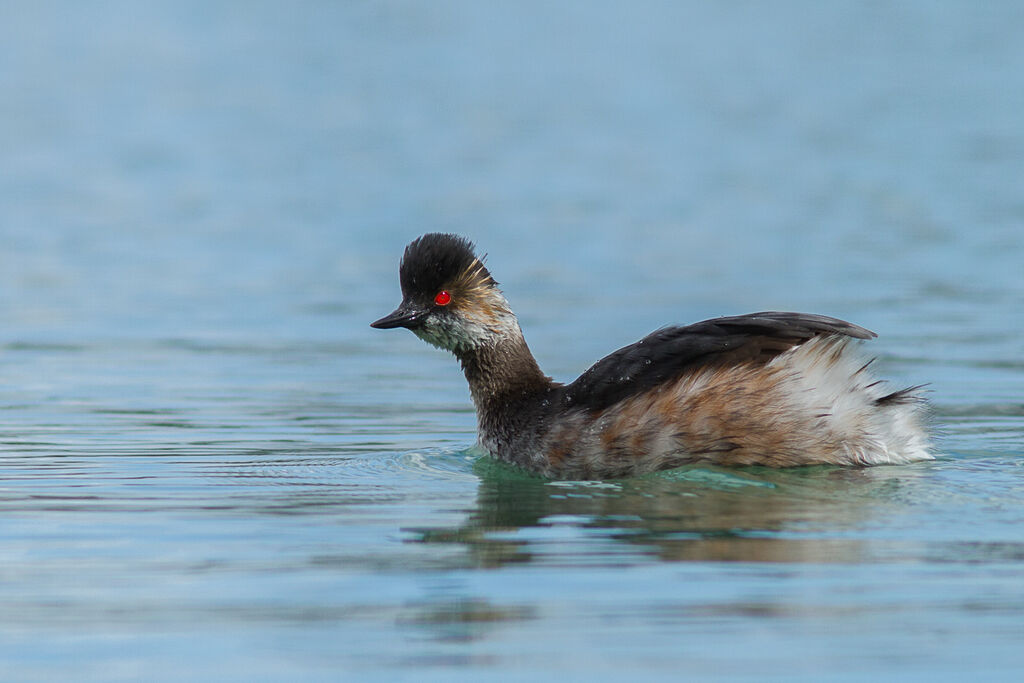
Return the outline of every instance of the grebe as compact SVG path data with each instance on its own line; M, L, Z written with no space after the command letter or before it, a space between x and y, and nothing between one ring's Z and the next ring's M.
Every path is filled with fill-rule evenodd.
M399 267L402 302L393 313L370 324L376 329L406 327L423 340L453 353L462 365L476 410L479 443L491 456L551 478L592 479L625 477L693 463L733 466L757 465L784 467L823 464L855 466L904 463L931 458L923 425L924 404L915 387L890 392L869 373L869 364L851 348L851 341L876 337L870 330L834 318L811 314L767 312L713 319L690 325L663 328L603 358L570 384L557 383L542 373L503 294L469 241L457 235L430 233L408 244Z

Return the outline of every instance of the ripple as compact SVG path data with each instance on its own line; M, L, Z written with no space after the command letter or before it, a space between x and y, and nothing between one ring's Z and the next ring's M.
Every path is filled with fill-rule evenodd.
M965 418L998 416L1005 417L1024 417L1024 402L989 402L985 403L957 404L933 404L934 413L938 416L945 417L956 417Z
M208 477L246 483L251 486L345 488L360 496L370 491L377 492L404 490L412 483L419 482L476 482L478 478L472 471L476 455L464 449L427 449L399 452L352 452L308 447L289 451L277 451L256 456L239 456L238 460L191 461L194 467Z
M477 481L478 478L473 469L475 463L481 455L477 450L471 448L454 450L448 449L431 449L423 451L416 451L400 454L398 459L409 471L432 477L438 477L448 479L454 478L467 481Z
M90 346L82 344L75 344L48 342L14 341L4 344L0 344L0 351L21 352L42 352L77 353L90 350Z

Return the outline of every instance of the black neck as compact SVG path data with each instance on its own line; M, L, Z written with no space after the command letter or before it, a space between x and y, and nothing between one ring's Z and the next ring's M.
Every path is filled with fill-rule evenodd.
M494 410L515 406L526 400L530 400L547 391L553 386L552 380L543 374L523 338L519 336L515 339L505 340L493 346L487 346L458 354L474 401L479 410Z

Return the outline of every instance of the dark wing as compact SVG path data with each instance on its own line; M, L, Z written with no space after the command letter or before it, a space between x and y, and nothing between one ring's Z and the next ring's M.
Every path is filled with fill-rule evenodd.
M868 340L876 335L869 330L838 319L819 315L782 312L764 312L738 316L717 318L681 327L669 327L658 330L637 342L616 351L599 361L563 390L566 404L593 410L600 410L631 396L646 391L696 368L747 363L765 363L785 351L820 335L839 335Z

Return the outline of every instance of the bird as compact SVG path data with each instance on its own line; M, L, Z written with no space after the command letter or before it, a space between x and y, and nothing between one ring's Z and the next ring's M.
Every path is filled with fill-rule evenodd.
M394 312L370 324L374 329L406 328L431 345L451 352L461 364L476 411L478 444L488 455L546 478L576 480L628 478L685 465L795 467L815 465L859 466L904 464L932 459L926 426L927 406L919 386L893 390L876 376L857 348L860 342L878 336L861 326L823 315L771 311L709 319L689 325L663 327L601 359L568 385L543 374L523 335L517 317L471 241L456 234L427 233L407 244L398 269L402 300Z

